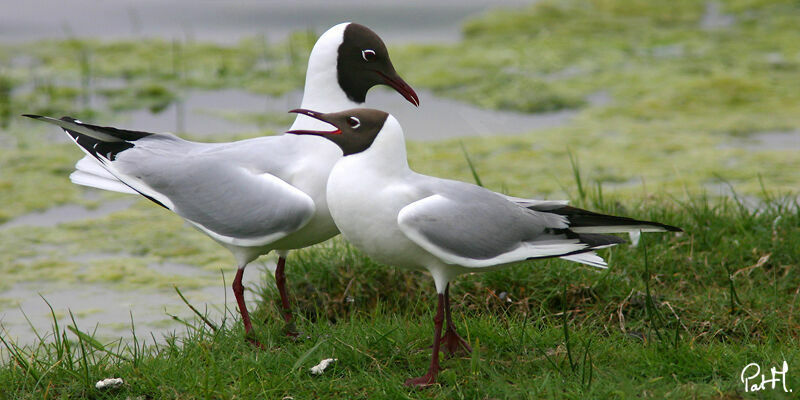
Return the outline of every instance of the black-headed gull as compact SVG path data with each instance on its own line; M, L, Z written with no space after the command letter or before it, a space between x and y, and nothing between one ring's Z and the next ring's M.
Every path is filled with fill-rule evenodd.
M606 233L638 231L681 231L677 228L663 224L595 213L566 205L565 202L532 200L505 196L475 185L415 173L408 167L403 132L397 120L385 112L368 109L356 109L327 114L305 109L291 110L329 123L327 130L293 130L288 133L325 137L340 147L344 156L334 165L329 178L327 192L328 206L336 225L347 240L378 262L415 270L428 270L433 277L438 294L437 312L434 318L435 332L431 365L424 376L406 381L408 386L424 386L434 383L439 370L439 349L443 341L446 351L470 350L469 346L456 332L450 317L448 284L458 274L494 270L520 261L557 257L598 267L606 267L605 261L593 251L623 242L621 238ZM441 336L443 320L447 321L445 335Z
M257 138L228 143L200 143L184 140L170 134L157 134L91 125L68 117L57 119L32 115L27 116L60 126L76 142L87 155L76 164L76 171L69 176L74 183L119 192L140 194L181 216L201 231L230 250L236 258L238 270L232 286L249 340L252 327L243 296L242 276L246 266L259 256L275 250L280 254L275 275L289 335L296 335L285 285L285 260L289 250L306 247L335 236L338 232L327 208L325 187L330 170L341 154L337 146L322 138L287 135ZM384 84L392 87L415 105L420 104L416 93L395 71L386 48L379 36L364 26L353 23L342 23L321 34L310 54L302 103L304 107L312 107L330 111L345 110L364 102L368 90L375 85ZM316 119L298 115L291 129L312 129L321 125Z

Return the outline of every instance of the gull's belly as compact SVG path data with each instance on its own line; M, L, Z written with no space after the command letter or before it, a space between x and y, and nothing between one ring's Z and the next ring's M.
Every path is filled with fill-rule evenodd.
M358 180L351 179L347 176L338 178L333 174L328 186L328 204L332 217L345 239L376 261L392 266L411 269L425 269L429 264L431 255L408 239L398 226L397 216L401 208L409 203L403 200L409 196L403 187L387 185L385 181L374 181L361 175Z

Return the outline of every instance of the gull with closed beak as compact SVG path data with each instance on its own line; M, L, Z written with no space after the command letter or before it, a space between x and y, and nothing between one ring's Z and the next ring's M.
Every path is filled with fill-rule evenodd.
M174 212L233 253L238 267L233 288L248 340L261 346L251 335L252 326L244 300L242 280L245 267L259 256L275 250L279 256L275 275L288 335L297 336L286 291L284 269L288 251L309 246L334 237L338 232L328 210L325 189L329 172L341 155L337 146L320 137L289 135L262 137L228 143L201 143L184 140L170 134L159 134L92 125L69 117L58 119L34 115L25 116L57 125L86 153L70 176L74 183L117 192L139 194L159 205ZM339 111L357 106L365 101L367 91L375 85L389 85L417 107L420 102L415 92L395 71L386 48L379 36L365 26L353 23L342 23L331 28L318 39L310 54L302 105L328 111ZM298 115L291 129L313 129L326 125L304 115Z

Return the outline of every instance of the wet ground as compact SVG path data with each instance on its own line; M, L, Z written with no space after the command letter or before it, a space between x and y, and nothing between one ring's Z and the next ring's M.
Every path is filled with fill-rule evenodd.
M192 313L182 302L175 292L170 290L120 290L96 284L83 284L67 287L56 282L24 282L0 294L7 302L0 304L0 322L8 335L22 342L35 341L28 321L39 331L46 332L53 322L45 299L53 306L61 324L69 323L69 310L73 312L79 327L92 332L96 328L99 336L104 338L129 337L131 312L139 334L153 332L157 338L162 334L182 327L170 315L192 318ZM525 133L566 123L577 111L562 111L535 115L482 109L462 102L439 98L427 91L419 91L424 107L416 108L392 91L377 89L368 94L371 106L392 112L403 124L407 137L412 140L437 140L458 137ZM144 110L123 114L118 125L126 128L156 131L175 131L178 124L178 107L183 107L185 130L195 136L206 137L259 131L263 128L240 120L223 117L227 113L284 112L299 105L301 92L294 92L279 98L253 94L242 90L227 89L218 91L190 91L181 105L174 104L156 115ZM102 201L96 209L70 204L20 216L0 225L0 230L26 226L55 227L62 223L101 218L130 207L137 200L132 196L116 200ZM212 319L219 321L223 316L226 292L228 312L236 311L230 286L223 287L221 275L216 286L183 290L187 298L200 309L208 308ZM205 276L210 273L191 266L168 263L150 266L165 274L192 274ZM244 279L250 284L261 281L264 270L272 267L271 261L263 264L256 263L248 269ZM86 253L80 261L86 262L128 256L124 255ZM45 136L48 140L67 141L65 136L55 130ZM601 93L590 98L590 102L608 101L607 97ZM223 271L229 284L233 278L234 268ZM87 189L88 196L97 196L97 190ZM254 295L248 293L249 304L254 304ZM286 127L272 127L278 132ZM76 151L76 162L81 153Z
M727 147L732 147L741 148L753 151L760 150L775 150L796 151L800 150L800 130L791 130L789 131L777 131L763 132L752 134L747 137L741 138L733 138L724 145Z
M93 283L65 287L57 282L24 282L0 293L0 321L7 335L23 342L34 341L28 320L40 332L47 332L52 322L46 300L53 306L61 324L68 324L71 309L80 328L90 331L97 329L99 336L105 338L130 337L130 319L132 313L139 334L152 332L158 339L164 333L183 328L171 315L186 319L194 317L173 290L147 289L120 290ZM438 98L430 92L420 91L423 107L415 108L393 92L386 90L372 90L369 100L375 107L391 111L402 123L409 140L436 140L462 136L507 135L520 134L567 123L577 112L569 110L535 115L487 110L453 100ZM197 137L258 131L260 127L207 112L214 107L217 111L246 112L279 112L299 104L300 94L296 92L280 98L252 94L241 90L190 91L183 105L187 113L186 130ZM213 273L189 265L162 263L147 266L165 274L209 277L216 280L218 284L196 289L187 289L183 292L196 307L208 310L213 320L221 320L227 304L228 312L237 312L229 285L235 272L233 267L224 270L226 282L225 288L219 272ZM0 225L0 230L23 226L55 227L62 223L100 218L128 208L137 201L133 195L128 198L102 201L94 208L70 204L20 216ZM800 131L768 132L743 138L732 138L726 146L756 150L773 149L800 150ZM141 111L125 114L120 126L157 131L173 131L176 124L176 105L158 114ZM271 261L253 264L244 276L247 284L261 283L266 269L275 268ZM85 262L131 256L125 254L102 254L86 253L70 261ZM708 190L711 195L730 195L730 188L723 184L710 184ZM592 104L602 104L612 101L606 93L598 93L587 99ZM87 196L97 198L99 191L87 189ZM254 294L248 293L248 303L255 306ZM635 180L623 184L640 185L641 181ZM67 140L57 133L51 136L59 140Z
M165 333L182 332L182 324L174 320L173 315L189 322L195 317L174 290L158 289L121 290L94 283L81 283L77 285L64 285L57 282L21 282L0 293L0 297L14 300L12 305L4 305L0 311L1 334L22 344L35 342L36 338L31 325L41 334L52 332L53 320L49 306L53 306L53 311L61 326L71 325L71 311L79 329L85 332L96 332L98 339L105 341L132 337L131 318L136 326L136 336L150 341L151 334L160 341ZM229 322L239 317L230 284L236 271L233 266L215 274L186 264L158 263L147 266L167 274L216 277L220 284L196 289L181 289L182 293L192 305L207 315L213 321L220 322L226 314ZM246 271L244 281L246 288L263 282L263 275L274 269L274 262L252 263ZM128 255L88 253L81 258L94 261ZM245 295L248 307L252 309L259 300L252 291L246 290ZM222 273L224 273L227 285L223 285Z
M117 211L123 210L131 206L137 200L132 198L128 199L103 202L96 208L89 208L79 205L71 204L53 207L49 209L20 216L0 225L0 229L5 229L22 226L55 226L62 223L95 218L103 217Z
M19 3L13 13L0 13L0 42L20 42L49 38L88 37L103 39L142 37L157 37L232 43L242 38L260 34L272 41L283 40L290 32L300 29L311 29L319 32L336 23L351 20L373 27L388 42L453 42L459 39L461 21L490 7L530 3L525 1L447 1L434 4L418 0L398 4L386 1L369 2L351 1L338 2L312 1L289 5L280 1L249 1L230 3L175 1L121 1L109 3L90 0L79 0L74 2L36 1ZM137 335L149 337L151 332L159 339L163 333L183 328L171 315L190 320L194 316L173 290L120 290L115 287L92 283L66 286L57 282L21 282L0 293L0 322L3 335L27 344L36 341L31 326L43 335L51 329L52 319L47 302L52 305L60 324L67 325L71 310L81 330L92 332L96 330L100 338L130 337L131 315L136 325ZM194 90L183 94L183 101L155 114L142 110L121 114L116 125L151 131L185 131L196 137L260 132L265 128L280 132L289 125L259 126L235 115L284 112L299 105L301 92L294 92L279 98L253 94L242 90L228 89L216 91ZM393 92L377 89L369 94L370 105L392 112L401 120L410 139L425 140L497 134L517 134L565 123L575 112L567 111L537 115L490 111L455 101L438 98L429 92L419 91L424 107L415 108ZM187 265L164 263L147 266L165 274L208 277L219 284L196 289L184 289L183 294L200 310L207 309L213 320L220 321L225 311L237 312L230 286L235 270L231 268L224 270L226 286L220 274ZM68 204L17 217L0 226L0 230L24 227L56 227L62 223L106 217L131 206L136 200L132 197L100 202L97 208ZM275 265L268 260L251 264L245 275L246 285L263 281L263 274ZM85 253L69 260L75 262L100 262L130 255ZM54 130L41 136L45 140L67 141L64 136ZM95 81L95 87L116 87L120 82ZM256 300L249 291L246 297L252 306ZM92 106L101 106L99 98L92 98ZM29 90L23 86L14 90Z
M354 20L374 27L388 42L419 41L456 41L459 36L459 25L464 18L492 6L526 3L519 1L448 1L435 6L416 0L398 6L385 1L373 2L368 5L352 0L337 3L314 1L291 7L277 1L224 3L179 1L125 1L111 3L80 0L74 2L34 1L20 3L14 13L0 13L0 41L23 41L47 37L86 36L105 38L148 36L174 37L231 42L260 32L277 41L298 28L312 28L319 32L336 22ZM5 331L0 333L27 343L35 341L28 322L41 332L46 332L52 323L48 306L43 297L52 304L61 323L66 324L70 309L74 313L79 327L87 332L97 328L101 338L130 337L131 313L137 326L137 334L147 336L181 329L181 325L173 321L169 314L191 319L191 313L172 290L119 290L92 283L67 288L56 282L23 282L0 293L0 323ZM419 91L423 107L415 108L394 92L378 88L371 91L368 97L370 106L392 112L402 124L408 139L417 141L436 140L467 136L514 135L565 124L577 113L572 110L534 114L487 110L457 101L437 97L429 91ZM192 90L184 94L182 104L173 104L157 115L144 110L123 114L117 125L131 129L154 131L184 131L199 137L259 132L265 127L229 115L239 113L283 113L301 103L299 91L277 98L234 89L215 91ZM201 310L207 308L213 319L220 320L226 308L236 313L230 286L234 268L225 269L226 286L219 274L182 264L160 263L147 266L169 274L217 277L218 284L184 291L188 299ZM137 200L133 197L103 202L96 208L73 205L65 205L15 218L0 226L0 230L14 227L37 226L53 227L67 222L100 218L128 208ZM755 150L781 149L794 152L800 149L800 131L765 132L744 138L732 138L726 146ZM710 1L703 23L705 29L715 29L736 22L721 12L717 4ZM248 284L257 283L272 263L253 264L244 276ZM614 100L602 90L586 98L590 105L604 105ZM79 256L86 262L130 256L125 254L87 254ZM66 141L66 137L53 129L46 137ZM712 194L725 194L725 185L709 187ZM277 132L289 126L275 125L266 127ZM251 305L255 300L251 292L247 294ZM636 186L638 180L624 183ZM39 12L45 5L50 12ZM179 121L180 112L186 117Z

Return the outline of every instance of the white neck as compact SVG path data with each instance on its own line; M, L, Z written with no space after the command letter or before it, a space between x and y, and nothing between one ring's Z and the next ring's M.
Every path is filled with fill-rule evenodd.
M350 100L339 85L337 73L338 49L342 42L345 28L349 25L349 22L336 25L320 36L313 48L309 57L303 99L299 107L325 113L336 112L358 107L361 105ZM300 114L290 129L322 130L329 129L329 125L320 121Z
M403 131L398 121L390 114L386 120L382 129L370 147L365 151L345 157L345 159L352 158L353 162L364 163L368 166L371 171L389 175L403 173L410 171L408 164L406 148Z

